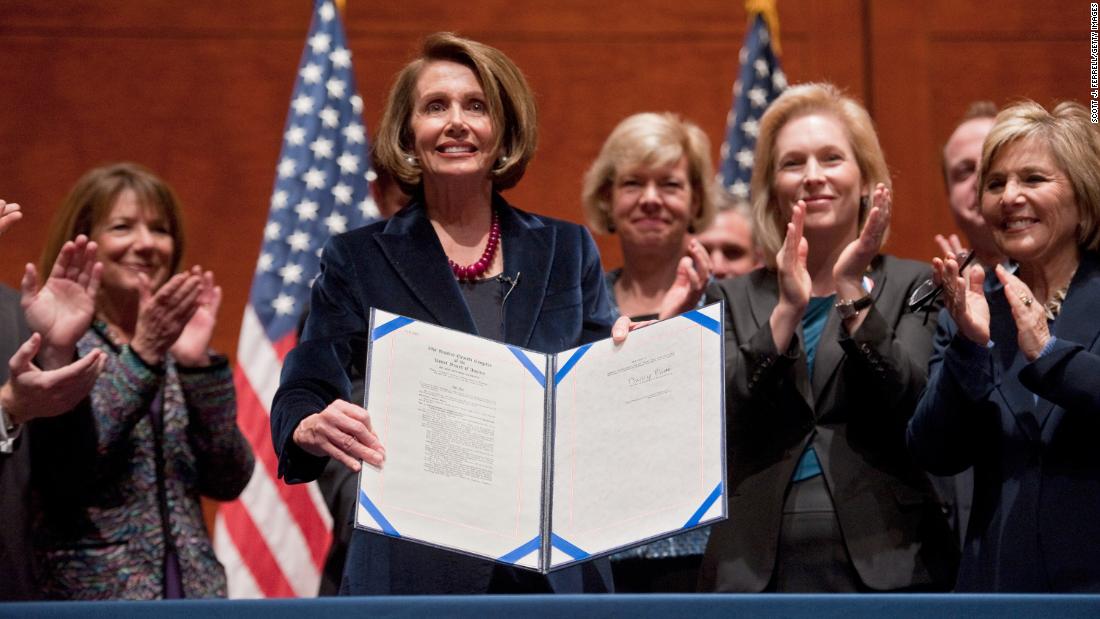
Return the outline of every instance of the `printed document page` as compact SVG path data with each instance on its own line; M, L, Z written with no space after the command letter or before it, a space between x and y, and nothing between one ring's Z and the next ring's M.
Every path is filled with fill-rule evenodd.
M367 410L388 457L381 468L363 465L356 524L391 535L430 543L494 559L539 540L544 423L544 390L529 367L543 373L547 358L500 343L376 310L369 365ZM538 568L537 551L509 561L528 568Z

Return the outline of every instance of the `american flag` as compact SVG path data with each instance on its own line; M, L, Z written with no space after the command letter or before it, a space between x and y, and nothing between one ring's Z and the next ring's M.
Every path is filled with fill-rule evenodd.
M288 486L279 480L269 425L269 413L284 358L296 341L296 327L318 269L321 249L328 237L362 225L379 214L370 195L366 131L361 117L362 101L356 92L349 51L338 11L330 0L317 0L290 106L263 243L241 329L235 378L238 401L238 422L256 453L257 465L253 477L238 500L221 505L215 522L215 546L229 578L230 598L316 596L333 522L316 484Z
M745 42L739 53L740 73L733 87L733 106L728 116L725 141L721 147L721 161L718 174L723 187L734 197L748 199L759 120L772 100L778 97L787 86L787 81L772 46L768 26L763 13L750 7L755 3L749 2L750 25ZM773 2L770 14L775 15Z

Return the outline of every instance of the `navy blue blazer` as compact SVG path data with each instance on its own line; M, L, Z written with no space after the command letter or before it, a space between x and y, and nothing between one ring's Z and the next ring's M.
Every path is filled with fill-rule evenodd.
M1100 358L1100 323L1095 312L1100 303L1100 255L1086 252L1071 283L1060 313L1050 329L1058 340L1051 351L1030 363L1018 349L1016 326L1001 286L987 293L991 315L991 347L980 347L961 335L952 320L945 321L947 345L936 350L930 363L930 380L908 429L908 447L916 459L932 473L946 475L974 466L974 500L957 585L958 591L1053 592L1100 592Z
M447 258L423 206L414 202L387 221L376 223L332 238L324 249L320 275L313 285L310 313L299 345L287 356L271 413L273 443L279 454L279 473L289 484L317 479L327 460L305 453L292 440L293 430L304 417L322 410L335 399L350 399L349 367L363 364L371 307L470 333L478 330L448 264ZM503 332L507 343L543 352L557 352L609 336L613 319L604 286L598 250L587 230L578 225L525 213L494 196L494 205L499 210L505 275L519 280L502 307ZM612 590L606 558L558 571L544 579L490 562L356 529L349 545L342 594L485 593L494 578L518 579L521 590L571 592Z

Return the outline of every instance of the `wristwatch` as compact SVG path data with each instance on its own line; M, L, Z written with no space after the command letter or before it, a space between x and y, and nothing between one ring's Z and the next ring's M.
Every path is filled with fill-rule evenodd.
M872 304L873 300L869 293L858 299L852 300L842 300L837 302L834 306L842 320L856 316L858 312L868 307Z

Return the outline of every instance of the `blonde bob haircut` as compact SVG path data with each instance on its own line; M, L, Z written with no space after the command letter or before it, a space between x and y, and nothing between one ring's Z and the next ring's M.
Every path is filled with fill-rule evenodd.
M674 164L682 158L687 159L693 211L689 229L700 232L709 226L714 217L716 208L710 180L712 173L709 140L703 131L695 124L672 113L640 113L627 117L614 128L604 143L598 156L584 176L582 202L588 226L596 233L607 234L613 231L611 216L611 196L616 176L637 166L657 167Z
M790 215L786 208L778 204L773 190L777 163L776 140L781 129L790 121L812 114L828 115L839 121L844 130L857 162L865 195L861 203L858 221L861 228L869 208L866 204L868 195L879 182L892 189L889 173L871 118L863 106L829 83L807 83L790 88L771 103L760 122L751 181L751 197L754 235L767 267L776 269L776 255L782 245ZM888 234L883 234L883 245Z
M109 217L118 197L124 190L129 189L135 193L139 205L163 218L173 242L173 252L170 265L170 274L178 272L183 254L185 242L180 202L171 187L146 168L135 163L121 162L92 169L79 179L63 202L50 227L45 247L38 266L40 279L47 277L64 243L81 234L90 236L94 228Z
M1022 141L1035 140L1047 146L1061 170L1065 173L1073 190L1079 218L1077 244L1082 250L1093 251L1100 249L1100 138L1096 125L1091 124L1089 111L1079 103L1068 101L1057 104L1051 113L1034 101L1026 100L1010 106L997 115L995 122L984 142L978 181L979 202L983 197L990 168L1004 148Z
M405 66L397 75L388 96L374 145L374 160L395 178L405 193L411 196L422 196L422 170L413 156L414 137L410 124L419 76L426 65L437 61L451 61L469 68L475 75L484 93L493 129L492 149L501 154L490 174L495 191L512 188L522 177L537 145L537 115L534 97L521 71L507 56L493 47L446 32L429 35L424 41L420 56Z

